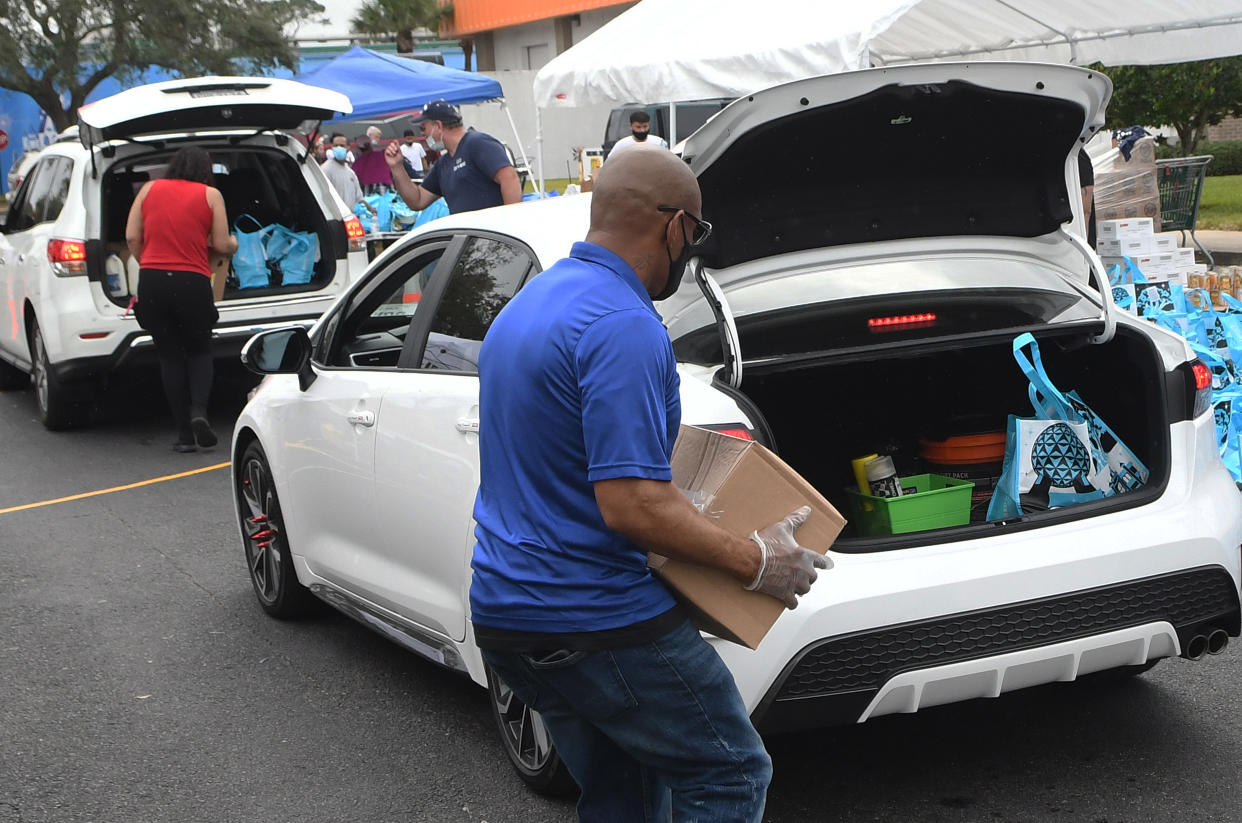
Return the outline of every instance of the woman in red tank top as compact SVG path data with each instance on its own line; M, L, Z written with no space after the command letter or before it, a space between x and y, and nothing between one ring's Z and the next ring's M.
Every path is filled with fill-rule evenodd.
M126 239L132 254L140 260L139 287L135 315L140 326L151 333L159 359L163 385L179 434L173 450L186 453L216 445L217 438L207 419L207 403L213 375L211 330L218 317L211 285L208 249L231 256L237 249L237 239L230 234L223 198L213 184L212 164L208 153L200 147L184 147L175 153L163 178L146 183L139 191L128 215Z

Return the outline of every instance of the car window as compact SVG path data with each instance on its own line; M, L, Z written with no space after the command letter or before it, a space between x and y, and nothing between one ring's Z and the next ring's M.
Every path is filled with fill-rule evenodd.
M533 259L527 251L504 241L483 237L473 237L468 239L450 274L442 297L437 304L421 363L421 368L477 373L478 352L485 334L498 313L517 291L533 268Z
M47 176L43 173L47 160L37 164L24 179L11 203L5 226L6 232L23 231L35 225L38 221L34 205L33 193L41 183L41 178Z
M73 167L73 161L66 157L53 157L43 161L43 169L32 193L32 207L36 214L36 222L54 221L58 218L67 200Z
M422 297L445 250L444 244L422 250L398 262L386 273L381 275L374 287L360 291L343 314L329 320L325 335L328 342L327 363L331 366L365 368L397 368L411 323L419 309Z

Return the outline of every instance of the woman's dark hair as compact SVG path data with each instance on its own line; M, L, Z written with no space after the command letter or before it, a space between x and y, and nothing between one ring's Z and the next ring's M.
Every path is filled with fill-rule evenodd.
M194 146L187 146L178 150L174 155L167 168L164 177L168 179L179 179L202 183L209 186L214 185L214 178L210 156L204 149Z

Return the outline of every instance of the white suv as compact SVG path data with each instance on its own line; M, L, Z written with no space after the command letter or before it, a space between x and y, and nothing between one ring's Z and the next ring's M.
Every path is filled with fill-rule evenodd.
M21 389L34 382L40 419L50 429L64 428L88 420L95 395L113 372L154 358L151 337L137 325L132 308L138 270L125 245L125 226L132 199L143 182L160 176L175 150L190 143L208 150L231 224L246 213L264 226L275 223L318 237L318 254L310 283L283 286L278 277L264 287L241 289L231 276L216 302L220 317L212 337L218 357L236 356L245 340L264 328L293 323L311 325L367 264L363 227L341 201L303 144L288 132L353 109L346 95L292 81L268 78L206 77L139 86L82 108L78 124L45 150L13 197L0 237L0 286L6 298L0 312L0 389Z

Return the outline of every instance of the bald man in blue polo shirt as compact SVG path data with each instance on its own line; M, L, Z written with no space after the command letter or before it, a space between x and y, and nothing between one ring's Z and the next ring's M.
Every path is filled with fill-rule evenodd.
M669 461L680 423L679 382L672 345L652 302L676 291L693 247L706 239L711 225L702 220L700 188L686 165L669 152L630 152L609 161L596 182L587 239L523 288L498 316L483 341L479 362L481 483L474 513L477 524L470 601L475 638L487 663L522 700L540 712L565 765L581 788L579 821L760 821L772 765L727 668L646 566L647 551L724 569L744 587L777 597L792 609L827 561L797 544L793 534L810 512L805 508L743 540L729 535L699 513L672 483Z

